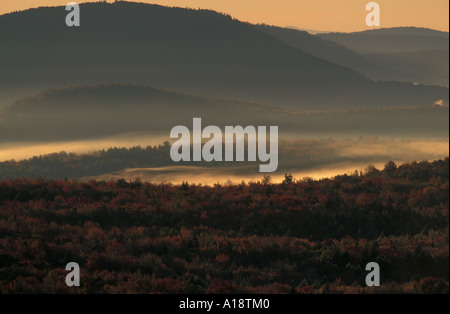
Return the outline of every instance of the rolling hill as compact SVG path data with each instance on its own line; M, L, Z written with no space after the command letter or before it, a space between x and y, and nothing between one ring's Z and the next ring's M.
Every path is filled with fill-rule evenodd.
M387 53L380 53L377 45L374 50L378 53L359 53L348 48L344 45L358 49L360 38L351 34L338 34L347 38L348 42L330 35L321 37L312 35L307 32L293 29L264 25L255 25L256 28L279 39L288 45L326 60L349 68L374 80L414 82L433 85L448 86L449 50L445 49L424 50L420 51ZM384 52L399 48L388 36L380 35L389 32L385 29L377 38L378 42L383 41ZM424 35L424 30L411 28L406 36L418 37L419 42ZM391 37L398 33L399 29L391 29ZM441 37L445 39L445 33L436 33ZM367 47L362 41L361 46Z
M360 32L346 33L332 33L318 34L317 36L323 39L335 42L359 53L389 53L410 52L426 50L445 49L449 49L449 33L425 28L407 27L398 27L396 28L387 28L364 31Z
M193 10L119 1L112 4L104 3L81 3L82 19L81 27L69 28L64 23L66 12L63 7L46 7L8 14L0 16L0 94L3 105L42 90L72 85L120 82L147 85L189 94L236 99L299 109L337 109L361 107L431 104L441 99L448 103L448 88L417 86L408 83L388 82L373 82L357 72L294 48L276 38L249 25L222 14L206 10Z
M365 54L364 57L373 62L382 66L397 70L397 73L390 77L392 79L405 80L427 84L432 84L444 86L449 86L449 49L436 49L434 50L426 50L410 52L394 53L381 53Z
M311 135L332 137L368 135L370 136L448 138L448 106L437 105L346 110L306 111L210 97L191 96L141 85L119 84L102 84L100 85L84 85L52 90L19 100L0 110L0 143L17 142L46 142L96 139L123 134L145 132L149 134L161 134L168 136L172 127L182 124L192 129L192 118L201 116L203 125L216 125L222 128L226 125L274 125L279 126L281 134L292 134L299 138Z

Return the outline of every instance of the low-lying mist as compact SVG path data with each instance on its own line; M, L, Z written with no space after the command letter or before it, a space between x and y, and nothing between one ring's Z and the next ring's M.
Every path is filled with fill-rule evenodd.
M315 179L334 176L340 174L353 174L355 170L362 171L371 164L381 170L385 163L391 160L399 164L406 162L443 159L449 155L449 140L431 139L427 140L417 139L397 139L365 138L361 137L357 139L321 139L281 140L279 144L279 165L277 171L273 173L260 173L258 169L259 161L255 162L201 163L195 162L173 163L167 155L167 161L163 166L151 167L127 167L97 175L79 176L84 180L94 179L103 180L116 180L120 179L133 180L138 177L142 180L156 183L163 182L180 183L184 181L206 184L260 180L266 175L270 175L274 183L282 181L285 173L290 173L296 178L310 177Z

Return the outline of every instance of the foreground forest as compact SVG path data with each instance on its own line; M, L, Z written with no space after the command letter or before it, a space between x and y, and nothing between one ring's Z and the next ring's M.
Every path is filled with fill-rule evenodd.
M131 182L120 180L114 182L94 181L23 179L0 181L0 293L449 293L449 158L440 161L406 163L398 166L390 161L381 171L369 166L364 174L337 176L333 179L313 180L296 180L287 174L283 184L272 184L267 176L260 182L207 186L185 183L181 185L143 183L137 179ZM376 261L381 267L381 287L365 287L365 264ZM65 286L65 264L76 261L81 267L81 287Z

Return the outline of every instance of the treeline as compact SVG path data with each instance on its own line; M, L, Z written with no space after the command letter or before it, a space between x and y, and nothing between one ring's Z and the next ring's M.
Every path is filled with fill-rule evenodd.
M284 183L272 185L267 177L261 182L207 186L184 183L180 185L119 181L114 182L94 181L23 179L0 181L0 293L44 292L49 293L331 293L449 293L449 240L448 236L449 202L448 158L442 161L414 163L397 166L390 161L382 171L369 167L364 175L346 175L324 180L296 180L287 174ZM71 289L65 285L65 264L76 261L81 266L81 287ZM376 261L381 267L381 287L365 287L365 264Z
M137 146L129 148L119 148L115 147L90 153L82 154L61 152L37 156L20 161L12 160L0 162L0 180L6 180L22 178L63 179L77 179L101 175L122 170L128 168L151 168L180 165L187 166L218 167L231 167L238 166L249 174L253 174L258 171L258 164L251 162L204 162L173 162L170 157L170 142L164 142L163 144L145 147ZM323 140L323 141L282 142L279 148L281 152L279 161L278 172L291 172L297 170L305 170L319 167L333 163L346 162L360 162L365 158L361 157L341 158L339 152L350 145L356 148L362 145L361 149L373 148L370 143L352 142L339 143L339 142ZM383 175L392 177L407 178L425 181L432 177L448 177L448 157L443 160L429 163L428 161L405 163L398 166L388 164ZM380 170L370 166L365 171L372 172L376 175ZM247 155L247 146L245 146L245 155ZM382 142L375 142L381 145L386 144Z
M3 162L0 162L0 180L23 178L67 179L75 179L87 176L99 175L110 172L121 170L125 168L144 167L154 167L165 166L175 164L170 158L170 146L168 141L161 145L144 147L138 146L130 148L119 148L115 147L89 154L81 154L61 152L32 157L32 158L19 161L12 160Z
M79 179L88 176L94 176L122 170L126 168L146 168L181 165L192 166L219 167L236 165L251 164L251 162L215 162L213 163L204 161L196 162L175 162L171 160L170 153L171 144L167 141L162 144L148 147L135 146L130 148L120 147L113 147L106 150L101 150L91 153L84 153L82 154L62 152L42 155L18 161L12 160L0 162L0 180L6 180L22 178L65 179ZM247 146L244 151L247 152Z

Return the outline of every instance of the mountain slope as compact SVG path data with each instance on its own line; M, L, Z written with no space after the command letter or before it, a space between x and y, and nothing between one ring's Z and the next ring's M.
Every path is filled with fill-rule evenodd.
M389 28L350 33L332 33L318 34L317 36L323 39L333 41L350 49L362 53L388 53L411 52L425 50L448 49L449 45L449 33L424 28L406 27L400 27L396 28Z
M449 53L448 49L431 50L412 52L361 54L351 50L335 42L323 39L318 36L314 36L304 31L265 25L255 25L257 29L267 33L279 39L288 45L298 49L329 61L352 69L374 80L415 82L425 84L445 86L448 87L448 65ZM418 29L416 35L411 32L406 33L415 36L423 36L423 32ZM397 29L391 29L395 35L398 31Z
M331 41L325 40L317 36L312 35L305 31L266 25L255 25L255 28L279 39L285 43L293 47L313 55L343 66L351 68L355 68L369 69L375 66L369 62L359 54L341 45Z
M449 49L437 49L435 50L427 50L414 52L392 53L364 54L364 57L377 64L393 69L397 69L398 71L395 75L395 79L412 81L427 84L434 84L449 87Z
M192 10L126 2L110 3L89 3L81 5L82 18L81 27L69 29L64 22L65 12L64 7L42 8L0 16L0 41L2 45L0 52L0 94L7 90L18 98L26 96L29 90L40 90L70 85L119 82L143 84L191 94L221 97L299 108L340 108L400 105L428 104L440 99L448 100L448 89L436 87L416 87L411 84L387 83L375 83L349 69L315 57L285 44L273 37L255 29L251 26L215 12L203 10Z

